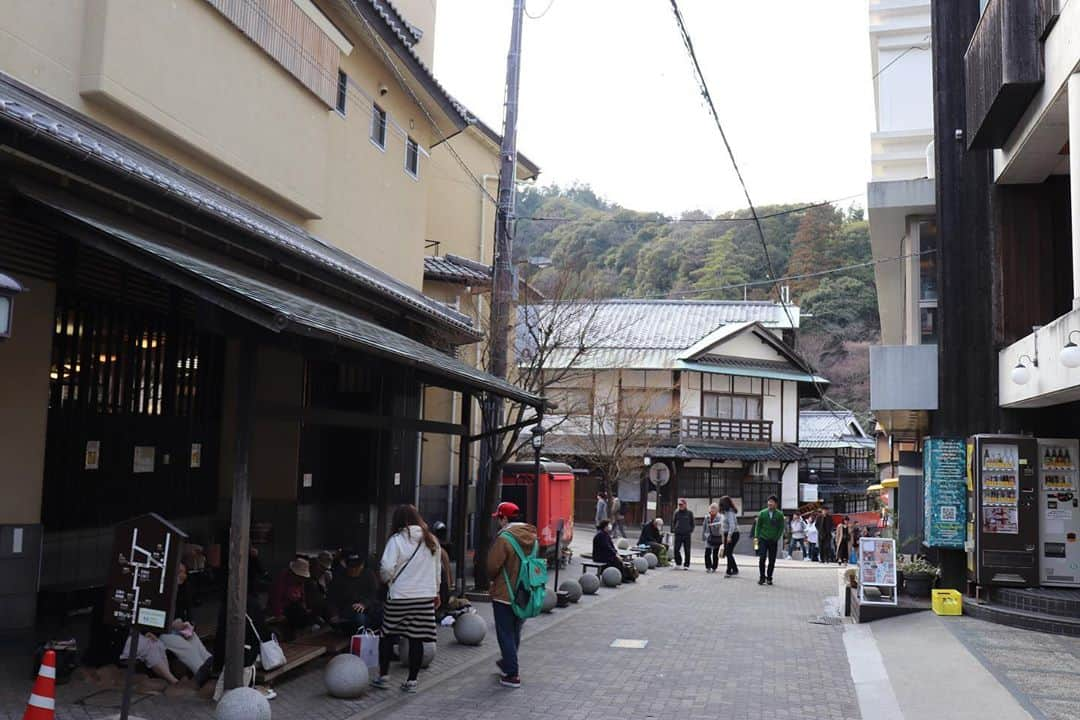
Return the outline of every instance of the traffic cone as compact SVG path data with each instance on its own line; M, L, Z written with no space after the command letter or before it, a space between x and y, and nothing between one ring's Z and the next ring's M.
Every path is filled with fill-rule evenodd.
M52 650L46 650L36 679L33 688L23 720L55 720L55 689L56 667L56 653Z

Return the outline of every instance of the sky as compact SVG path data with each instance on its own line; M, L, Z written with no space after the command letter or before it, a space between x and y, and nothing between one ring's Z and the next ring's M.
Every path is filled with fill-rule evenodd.
M586 183L607 200L636 210L657 210L671 214L696 208L713 213L747 206L717 130L701 96L668 0L555 0L539 20L526 18L523 33L518 149L542 168L540 184ZM866 0L680 0L679 4L714 101L755 205L832 200L859 195L841 204L861 203L870 174L870 133L875 129ZM434 72L449 91L492 127L501 130L512 0L438 0ZM527 0L527 13L541 15L551 0Z

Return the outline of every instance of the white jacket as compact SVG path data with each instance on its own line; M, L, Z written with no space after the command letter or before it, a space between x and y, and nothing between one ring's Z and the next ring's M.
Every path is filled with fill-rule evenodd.
M433 598L438 595L441 575L441 555L437 545L435 553L431 553L423 542L423 535L420 526L409 526L407 535L405 530L394 534L388 542L381 559L381 575L383 582L390 583L388 595L389 599L406 599Z

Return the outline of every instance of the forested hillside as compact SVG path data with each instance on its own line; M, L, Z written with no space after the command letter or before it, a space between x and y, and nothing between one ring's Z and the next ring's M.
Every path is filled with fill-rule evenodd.
M605 202L585 185L568 188L528 188L517 197L516 259L549 258L552 264L542 269L530 268L531 279L541 290L550 289L560 276L570 271L585 279L584 285L594 297L687 297L705 299L764 299L777 297L771 284L752 284L769 279L768 266L760 239L747 210L711 216L699 211L687 211L678 218L627 209ZM865 416L869 399L868 345L877 340L879 331L873 267L789 280L792 301L804 312L798 350L833 384L828 396ZM814 203L758 207L775 276L803 275L871 260L868 226L861 209L841 210L829 205L790 212Z

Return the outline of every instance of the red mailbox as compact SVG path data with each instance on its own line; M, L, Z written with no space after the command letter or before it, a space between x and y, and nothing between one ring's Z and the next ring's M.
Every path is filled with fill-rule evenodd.
M504 465L502 481L503 485L502 500L515 503L521 510L523 521L533 524L537 527L542 551L551 556L554 552L558 522L563 520L562 547L568 546L573 536L574 474L570 465L545 461L540 464L540 477L537 483L535 463L521 462Z

